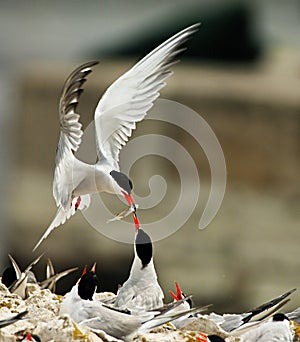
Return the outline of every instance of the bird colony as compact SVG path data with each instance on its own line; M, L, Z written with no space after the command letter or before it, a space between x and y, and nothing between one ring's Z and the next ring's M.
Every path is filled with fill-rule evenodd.
M83 268L81 277L64 296L56 295L56 282L78 268L73 268L57 273L50 259L46 259L46 278L42 281L37 281L33 271L36 264L44 259L43 254L35 259L25 270L21 270L13 256L9 255L11 266L2 272L0 287L0 341L134 341L198 341L202 342L225 341L298 341L300 309L284 314L280 310L289 301L294 289L247 312L236 314L219 314L212 312L212 305L194 306L191 296L183 293L177 282L174 289L166 299L158 280L154 262L153 247L150 235L143 229L137 214L137 208L132 195L132 182L119 168L119 153L130 137L138 122L144 119L171 74L173 65L177 62L176 57L184 48L184 43L197 31L199 24L195 24L179 32L164 42L147 55L119 78L107 89L97 105L94 116L98 160L94 165L84 163L76 158L74 154L80 146L83 133L77 108L79 99L88 76L97 65L96 61L85 63L73 71L64 84L59 104L60 135L56 154L53 187L53 193L57 206L57 214L33 249L41 249L44 241L53 230L63 224L79 210L83 210L90 206L90 194L104 192L123 196L128 204L128 208L114 218L120 219L132 214L135 237L133 242L134 257L128 278L115 294L111 292L100 293L96 291L98 283L96 264Z

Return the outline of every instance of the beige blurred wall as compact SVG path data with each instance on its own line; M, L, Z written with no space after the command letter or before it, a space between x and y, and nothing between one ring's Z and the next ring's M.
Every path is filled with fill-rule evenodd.
M162 93L162 97L175 100L192 108L200 114L212 128L219 140L225 156L227 169L227 186L224 200L218 214L210 226L203 231L197 229L198 220L203 209L203 203L198 204L195 211L183 228L169 238L155 244L155 257L159 276L166 293L176 280L201 303L213 302L216 307L224 310L247 309L292 287L299 287L300 278L297 274L300 264L298 256L299 226L299 173L300 81L299 77L300 63L296 51L271 51L258 65L233 67L228 65L214 67L210 65L183 62L174 67L175 73ZM11 212L13 228L26 244L25 253L28 258L28 252L47 226L56 210L52 193L53 162L59 132L57 108L60 91L66 76L77 64L61 63L51 63L27 64L22 71L16 128L18 132L16 164L14 178ZM109 240L92 229L81 215L77 215L63 227L53 232L44 244L48 254L64 265L73 266L84 260L100 259L100 270L105 274L115 271L125 277L128 271L132 254L132 247ZM112 81L128 68L135 61L102 61L88 80L79 110L85 125L91 120L94 108L100 95ZM178 134L177 140L186 146L195 160L203 181L203 190L207 195L210 182L208 165L204 155L189 137ZM154 208L141 214L141 222L151 219L151 215L161 208ZM142 169L135 171L137 186L143 186ZM12 249L19 249L19 241L10 241ZM166 135L177 135L169 128L163 130ZM168 182L172 185L174 175L171 171ZM148 128L141 125L140 135ZM150 163L154 170L158 167Z

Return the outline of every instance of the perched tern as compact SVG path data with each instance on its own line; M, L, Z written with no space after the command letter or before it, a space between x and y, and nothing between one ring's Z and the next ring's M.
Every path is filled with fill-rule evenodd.
M297 289L292 289L277 297L255 308L244 313L238 314L225 314L221 315L213 312L209 314L203 315L203 317L210 320L214 322L224 331L228 333L230 332L247 330L248 327L255 326L261 321L269 317L284 306L288 302L291 300L288 297ZM169 290L169 292L174 300L176 301L180 300L186 296L182 291L178 283L175 281L176 291L176 295L173 291ZM180 328L192 322L196 317L188 316L190 317L182 317L176 322L172 322L176 327ZM193 304L191 300L187 300L175 309L178 309L176 310L192 308ZM296 310L291 313L286 315L290 318L290 316L294 318L297 317L300 321L300 308L299 311Z
M117 296L113 307L123 310L128 310L133 313L155 309L163 306L164 294L158 282L155 268L153 260L153 250L151 238L142 228L136 229L136 231L134 246L134 258L130 272L129 278L127 280L118 290Z
M66 81L62 91L59 107L60 136L56 154L53 188L53 193L58 209L55 217L39 241L34 248L34 251L53 229L64 223L79 209L84 211L90 204L90 193L105 192L124 196L128 204L134 210L129 210L128 215L133 211L134 224L138 227L139 222L135 212L135 204L131 193L132 184L128 177L119 171L119 152L127 142L133 131L136 127L136 123L142 121L159 95L159 91L166 85L165 81L172 73L169 68L176 63L175 57L183 50L182 45L198 28L199 24L195 24L179 32L167 40L147 55L128 71L116 80L106 91L97 105L94 116L98 162L93 165L82 162L74 156L80 145L83 133L77 110L78 101L83 90L82 86L94 66L99 62L90 62L84 64L73 71Z
M169 313L164 310L161 313L158 309L154 311L144 312L138 315L133 315L121 312L115 309L104 306L101 302L94 299L94 294L96 290L98 281L95 271L95 265L90 271L84 271L78 283L72 288L70 292L66 294L61 304L59 314L62 315L67 314L78 324L97 330L101 330L114 337L126 340L130 340L133 335L139 332L144 332L148 330L161 325L179 317L187 314L187 312L177 313ZM191 309L190 312L198 312L206 309L206 307ZM169 307L173 308L174 306Z
M221 315L213 312L205 315L200 314L183 316L172 322L177 328L181 328L192 322L196 319L202 317L215 323L224 334L229 334L235 336L241 336L247 332L257 328L268 318L285 305L290 300L288 297L297 289L293 289L247 312L240 314L225 314ZM176 293L169 291L174 300L177 301L185 297L178 283L175 283L176 289ZM292 321L296 332L297 327L297 320L300 316L300 309L296 309L292 313L286 314L287 317L291 317L296 320L296 322ZM192 301L190 300L183 303L175 309L178 311L181 310L185 310L192 307ZM218 336L213 339L208 338L207 341L224 341ZM252 340L245 339L244 341L252 342ZM201 340L206 341L203 336ZM274 315L276 321L276 315Z
M288 291L281 295L245 313L239 314L226 314L222 316L222 322L219 322L220 327L224 330L228 332L237 331L241 331L246 329L264 320L274 314L286 304L290 301L289 297L292 293L296 291L296 289L291 289L293 290ZM210 315L213 316L213 314Z
M176 328L180 329L190 323L197 318L190 315L188 315L179 318L176 320L172 321L172 323ZM176 281L175 283L176 291L176 295L173 291L169 290L169 293L176 303L177 302L187 297L182 291L178 283ZM192 298L189 298L180 305L174 309L172 310L175 311L179 312L181 311L185 311L190 309L193 307L193 303L191 299Z
M179 282L175 282L176 294L171 290L169 290L169 292L171 296L174 300L174 301L178 301L186 297L186 296L181 289L178 283ZM189 299L184 302L186 306L186 309L193 307L193 304L191 299Z
M252 329L243 334L240 339L241 342L270 342L274 341L291 342L293 341L293 330L289 320L287 316L281 313L276 313L269 321L261 323L259 326Z

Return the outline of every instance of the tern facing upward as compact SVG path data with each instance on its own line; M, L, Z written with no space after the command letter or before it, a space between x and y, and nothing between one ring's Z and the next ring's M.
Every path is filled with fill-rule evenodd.
M170 38L147 55L128 71L116 80L106 91L97 105L94 116L98 162L92 165L80 161L74 155L80 146L83 133L77 110L78 100L83 90L82 88L87 76L98 62L90 62L84 64L71 73L64 85L61 96L59 106L60 136L56 154L53 188L53 193L58 209L55 217L42 237L34 248L34 251L53 229L64 223L79 209L83 210L90 206L90 193L105 192L124 196L130 208L127 214L133 213L135 225L140 226L135 212L136 208L131 192L132 184L128 177L119 171L119 152L126 143L136 127L136 123L143 120L155 101L160 96L159 91L166 85L165 81L172 73L169 69L176 62L175 57L183 50L181 46L197 29L200 24L195 24L181 31Z
M153 251L151 237L139 227L136 232L134 247L134 258L128 280L119 288L114 305L117 308L121 310L129 310L131 313L136 314L143 311L152 310L163 306L163 302L164 294L158 282L153 260Z

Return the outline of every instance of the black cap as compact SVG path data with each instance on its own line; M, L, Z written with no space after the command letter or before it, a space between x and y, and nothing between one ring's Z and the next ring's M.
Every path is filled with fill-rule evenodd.
M210 342L225 342L225 340L221 337L217 335L209 335L208 337Z
M139 228L136 236L135 243L136 252L138 256L141 261L142 265L143 268L147 266L150 262L152 258L153 253L152 242L150 236L140 228Z
M289 319L285 314L281 313L277 313L275 314L274 314L272 319L274 322L278 322L286 320L290 321L289 320Z
M110 174L120 187L128 193L126 194L130 194L133 187L132 181L123 173L118 171L113 170L113 171L110 172Z
M87 271L80 279L78 286L78 294L82 299L87 300L93 300L93 296L96 290L98 281L97 275L92 271Z
M3 284L8 288L14 283L17 279L16 273L13 267L9 267L5 269L2 275L2 279L1 279Z

